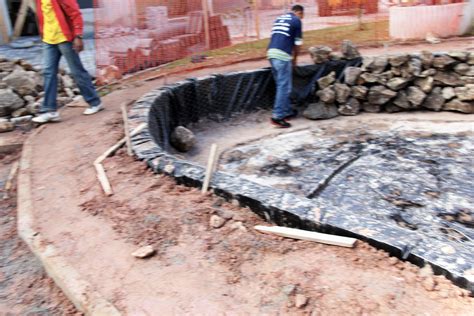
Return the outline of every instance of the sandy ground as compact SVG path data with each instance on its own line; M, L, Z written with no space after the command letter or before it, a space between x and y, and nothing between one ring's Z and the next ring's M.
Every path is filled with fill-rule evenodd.
M195 191L175 185L171 179L153 176L142 164L122 155L110 159L106 163L116 194L111 200L103 199L91 162L121 137L119 104L129 101L162 84L163 79L141 84L129 84L104 99L107 110L91 118L82 117L79 109L66 109L63 113L66 122L49 126L35 139L34 203L39 215L35 225L45 232L45 238L56 243L74 266L105 296L132 315L153 315L152 311L162 307L164 312L177 313L231 311L235 314L310 313L334 314L340 311L350 314L370 313L375 314L467 314L474 303L464 292L441 277L431 277L429 272L398 261L364 244L352 250L280 239L255 233L251 226L262 222L248 211L223 202L214 197L202 197ZM45 275L38 263L17 238L15 228L15 199L1 202L2 257L0 261L0 314L43 314L74 315L74 309ZM191 76L203 76L210 73L250 69L267 66L266 60L195 72ZM147 261L137 261L129 255L138 245L153 244L158 250L158 255ZM210 216L215 212L230 219L222 229L211 229L208 224ZM472 46L472 41L464 39L451 46L444 46L443 50ZM303 295L310 300L300 310L294 306L297 294ZM185 74L166 78L170 82L190 76ZM426 45L436 51L441 47Z

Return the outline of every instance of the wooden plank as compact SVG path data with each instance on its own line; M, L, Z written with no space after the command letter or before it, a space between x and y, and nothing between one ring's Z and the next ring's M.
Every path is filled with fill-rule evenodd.
M209 11L208 4L207 0L202 0L202 7L204 15L203 17L204 19L205 40L206 45L206 49L209 50L210 48L210 37L209 18Z
M133 156L131 141L131 138L129 128L128 117L127 108L127 104L125 103L124 102L121 106L122 116L123 120L125 137L126 141L127 148L127 152L129 156Z
M326 244L344 247L353 248L357 240L358 239L353 238L345 237L314 232L284 227L275 226L271 227L263 226L255 226L255 229L262 232L274 234L279 236L302 240L312 241L321 243Z
M98 163L94 163L94 166L96 170L97 176L98 179L104 192L107 196L109 196L113 195L113 191L107 176L104 168L102 164Z
M28 10L30 6L30 1L28 0L23 0L20 7L19 12L16 19L13 33L13 37L15 38L21 36L22 31L25 23Z
M17 173L19 166L19 161L16 161L13 165L10 172L6 182L5 189L5 190L8 195L8 192L12 189L13 185L13 181Z
M217 146L216 144L212 144L208 161L207 168L204 181L202 188L202 194L205 194L208 190L209 186L212 176L215 164L217 153Z

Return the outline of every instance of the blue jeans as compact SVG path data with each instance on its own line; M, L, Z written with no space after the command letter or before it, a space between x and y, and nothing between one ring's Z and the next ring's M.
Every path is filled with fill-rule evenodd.
M45 90L44 102L40 110L41 113L49 112L57 110L57 99L58 77L59 63L61 56L65 57L71 71L71 75L79 88L83 97L88 104L93 107L99 105L101 101L93 84L91 77L84 67L77 52L73 49L73 45L70 41L54 45L44 43L43 53L44 63L43 75L44 77L44 92Z
M293 113L292 112L290 99L290 95L292 90L292 61L284 61L276 59L269 59L272 67L272 72L276 85L276 94L272 116L273 118L277 119L281 119Z

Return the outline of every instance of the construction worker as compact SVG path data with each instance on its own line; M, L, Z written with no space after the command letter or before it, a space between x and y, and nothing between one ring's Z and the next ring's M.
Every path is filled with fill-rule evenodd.
M79 54L84 48L83 39L83 21L79 6L76 0L36 0L37 8L37 13L40 31L44 45L44 63L43 67L44 77L44 101L40 109L40 114L32 120L40 124L50 122L56 122L61 120L57 108L57 96L58 74L59 64L61 56L64 56L70 68L71 74L80 90L83 97L90 106L82 114L89 115L94 114L102 110L103 106L92 81L91 77L84 67L80 59Z
M290 13L279 16L273 24L271 40L268 47L267 56L271 64L273 76L276 84L276 94L271 123L282 128L287 128L292 126L287 121L297 115L297 111L291 108L290 95L292 88L292 67L296 66L299 48L302 44L302 20L304 16L304 8L300 5L294 5Z

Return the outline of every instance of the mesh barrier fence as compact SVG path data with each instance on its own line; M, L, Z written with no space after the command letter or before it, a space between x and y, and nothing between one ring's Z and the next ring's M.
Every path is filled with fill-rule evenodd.
M95 17L97 68L101 69L114 64L123 75L188 57L190 62L198 62L206 58L234 57L243 59L247 55L263 55L275 19L281 14L290 9L295 1L281 0L93 0L96 11ZM344 39L351 39L355 44L382 43L389 40L389 10L392 5L411 5L419 3L428 4L462 2L462 0L403 0L399 1L389 0L302 0L297 2L305 7L305 17L303 24L306 48L311 45L324 44L330 46L338 45Z

